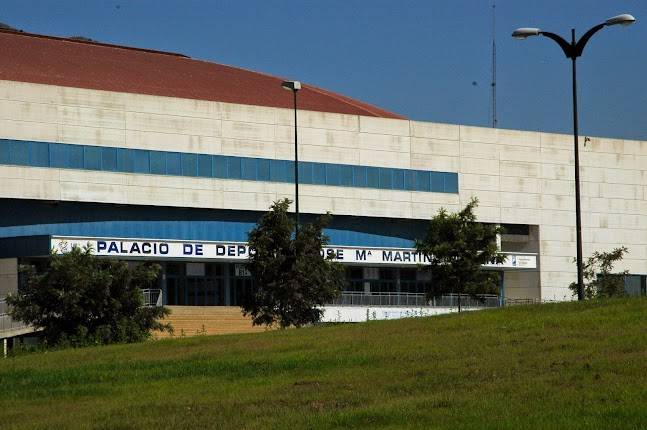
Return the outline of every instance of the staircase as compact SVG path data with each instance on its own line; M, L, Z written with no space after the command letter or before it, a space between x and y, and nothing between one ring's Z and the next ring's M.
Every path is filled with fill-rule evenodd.
M252 326L251 318L243 316L240 307L232 306L166 306L172 313L162 321L165 323L169 323L173 326L174 332L172 336L168 332L160 333L155 333L155 337L160 338L206 335L261 332L269 330L263 326Z

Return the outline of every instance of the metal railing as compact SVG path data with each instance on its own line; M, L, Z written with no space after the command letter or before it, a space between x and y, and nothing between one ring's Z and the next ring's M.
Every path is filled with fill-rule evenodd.
M20 329L27 328L29 325L21 321L14 320L8 313L8 305L4 299L0 299L0 333L12 331Z
M141 291L143 296L144 306L155 307L159 307L163 305L163 295L161 289L142 289Z
M404 293L390 292L378 293L350 292L342 292L339 297L329 305L348 306L390 306L413 307L458 307L459 294L449 294L438 296L428 299L424 293ZM496 295L480 295L476 298L466 295L461 295L460 299L462 307L487 308L500 307L500 298Z

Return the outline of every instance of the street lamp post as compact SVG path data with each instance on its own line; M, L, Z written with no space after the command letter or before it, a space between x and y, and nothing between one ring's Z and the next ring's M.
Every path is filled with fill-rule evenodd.
M298 81L285 81L281 84L284 89L292 91L293 95L294 121L294 154L295 160L294 165L295 187L295 213L296 217L295 236L297 236L299 231L299 190L298 167L298 145L297 122L297 93L301 88L301 83Z
M570 58L572 62L572 88L573 122L575 170L576 226L577 254L577 286L578 300L584 300L583 279L582 234L581 218L580 195L579 165L578 125L577 102L576 61L577 57L581 56L585 46L592 36L604 27L618 24L626 26L635 22L635 18L631 15L627 14L621 14L608 19L603 23L590 28L577 42L575 36L575 29L571 29L571 42L569 43L557 34L543 31L538 28L519 28L512 33L512 37L519 39L525 39L528 37L541 35L549 38L556 42L562 49L567 58Z

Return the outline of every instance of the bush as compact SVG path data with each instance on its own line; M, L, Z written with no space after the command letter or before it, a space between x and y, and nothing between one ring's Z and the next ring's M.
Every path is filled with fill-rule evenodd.
M21 267L21 273L26 279L17 292L7 298L12 318L23 321L41 329L47 345L58 346L138 342L150 337L152 330L171 330L170 325L158 322L170 312L163 307L144 307L141 289L150 286L157 278L160 266L152 264L141 264L131 268L126 262L99 258L93 255L89 246L83 248L75 247L67 254L51 254L46 269L39 274L31 266Z

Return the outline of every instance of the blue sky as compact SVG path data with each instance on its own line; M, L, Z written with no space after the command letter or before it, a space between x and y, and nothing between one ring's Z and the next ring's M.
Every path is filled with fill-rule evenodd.
M3 0L0 21L29 32L66 36L84 36L104 42L178 52L194 57L300 80L371 103L413 119L485 126L490 126L491 26L491 0L326 0L239 0L235 1L161 0ZM509 36L516 27L534 26L568 36L573 26L579 35L609 17L626 11L638 19L634 26L605 28L589 42L583 56L577 61L581 134L647 140L647 3L643 0L541 0L498 0L497 5L497 108L500 128L572 132L570 64L556 44L545 38L533 38L520 42Z

